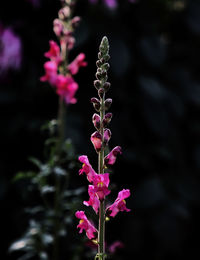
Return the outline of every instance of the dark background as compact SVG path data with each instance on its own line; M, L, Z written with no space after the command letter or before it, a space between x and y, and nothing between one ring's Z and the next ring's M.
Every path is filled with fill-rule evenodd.
M112 133L111 146L122 145L123 153L114 167L112 178L119 190L123 188L130 188L132 195L127 201L127 207L132 209L131 213L121 213L108 226L108 232L111 240L121 239L125 244L125 248L120 253L123 259L152 259L164 260L173 257L177 259L196 259L200 257L199 248L200 188L199 190L200 159L200 1L139 0L134 4L119 0L118 10L109 10L102 5L90 6L86 0L80 0L74 14L82 16L82 21L75 34L77 43L70 55L71 60L80 52L84 52L89 65L82 69L75 78L79 85L77 94L78 104L68 107L67 130L75 145L77 154L86 154L95 162L96 156L89 139L94 129L91 122L93 111L90 98L97 95L93 83L96 68L97 50L102 37L106 34L110 41L111 65L109 76L112 87L107 97L112 97L113 103L111 110L114 114L111 126ZM0 260L9 259L7 252L9 245L22 234L26 227L23 221L23 205L19 187L11 182L16 172L30 169L31 165L27 159L30 155L43 159L43 144L45 136L40 129L44 123L57 116L57 97L49 85L40 82L39 77L43 74L44 52L49 49L48 41L55 38L52 29L52 23L60 7L59 1L41 0L40 6L34 8L28 1L1 1L0 14L0 21L3 26L10 26L21 39L23 48L21 69L17 71L9 71L0 77L1 142L0 171L0 210L1 220L0 224L1 236Z

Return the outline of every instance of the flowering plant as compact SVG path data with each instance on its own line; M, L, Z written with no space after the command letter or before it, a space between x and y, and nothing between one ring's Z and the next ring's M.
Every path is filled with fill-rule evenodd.
M109 173L104 173L105 169L115 163L118 154L121 154L121 147L117 146L110 153L105 156L105 150L111 137L111 131L107 128L113 115L105 112L111 107L112 99L105 99L105 95L110 87L110 83L106 81L108 80L107 72L109 68L108 59L109 61L109 45L107 37L103 37L100 46L98 55L96 79L93 84L98 91L99 99L95 98L90 99L95 109L99 114L94 114L92 118L93 124L97 131L91 135L91 141L98 155L98 173L95 172L89 161L87 156L83 155L79 157L79 161L83 163L82 168L78 171L81 176L84 172L90 184L88 187L89 200L83 202L85 206L90 206L94 209L95 213L99 215L99 226L97 230L92 223L88 219L84 211L77 211L75 215L80 220L77 228L79 228L81 233L85 230L87 237L91 240L96 241L98 248L98 252L95 257L95 259L104 260L106 256L105 249L105 223L106 217L115 217L119 211L131 211L126 206L125 199L130 196L130 189L124 189L118 193L118 197L113 204L106 207L106 198L110 193L109 186L110 180Z

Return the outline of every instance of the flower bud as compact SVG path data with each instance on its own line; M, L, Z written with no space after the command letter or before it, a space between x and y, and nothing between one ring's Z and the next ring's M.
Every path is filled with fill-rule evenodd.
M71 24L73 28L77 27L81 19L79 16L75 16L71 21Z
M98 71L95 75L97 79L97 80L101 80L102 78L102 74L99 72Z
M91 97L91 103L93 103L93 105L96 111L99 112L100 108L101 107L100 102L97 98L93 97L92 99Z
M99 115L95 113L92 118L93 123L96 129L99 130L100 128L100 122L101 120Z
M100 51L98 54L98 58L101 59L102 57L102 53Z
M106 93L110 88L111 84L109 82L105 82L103 86L103 87Z
M104 141L103 139L104 143L104 145L105 147L108 143L111 137L111 133L110 129L105 129L104 134Z
M97 90L101 87L101 83L100 80L95 80L94 83L94 85Z
M104 164L106 167L110 167L109 166L114 164L116 161L117 155L122 153L121 148L120 146L116 146L104 159Z
M99 60L97 60L96 65L98 68L102 66L102 62Z
M107 71L110 67L109 63L105 63L104 65L103 63L103 69Z
M104 55L104 59L106 63L110 58L110 55L109 54L105 54L107 55Z
M55 19L53 22L53 28L54 32L56 35L56 36L60 37L62 35L64 27L62 21L58 19Z
M59 19L64 20L70 16L70 10L69 6L67 6L63 7L63 8L59 10L58 15Z
M104 116L103 121L103 125L104 129L106 126L107 128L112 118L112 113L108 113Z
M97 153L101 151L102 143L102 137L100 133L96 131L97 132L94 132L91 136L91 141Z
M111 106L112 102L112 99L111 98L107 98L109 99L106 99L104 103L105 109L105 110L109 110Z
M103 98L105 92L103 88L101 88L98 90L98 94L100 98Z

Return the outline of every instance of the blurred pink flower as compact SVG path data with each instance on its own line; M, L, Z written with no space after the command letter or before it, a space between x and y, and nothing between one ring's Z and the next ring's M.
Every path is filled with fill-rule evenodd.
M123 248L124 246L124 244L120 241L116 241L114 242L109 246L108 251L112 254L114 254L118 248Z
M50 42L49 40L50 50L43 55L51 60L56 62L56 64L60 64L60 63L62 60L60 52L60 48L56 42L52 40Z
M0 24L0 74L3 73L4 73L10 69L18 69L21 67L22 55L22 44L20 38L15 34L11 28L3 28Z
M87 66L87 62L85 60L84 62L85 56L85 54L84 53L80 53L68 66L68 68L71 74L74 75L78 73L80 67L84 67Z
M47 81L53 86L55 86L57 79L57 67L58 67L56 62L54 61L48 61L44 63L45 75L41 77L40 76L40 81L44 82Z
M62 97L66 104L75 104L77 101L75 97L73 96L75 95L77 90L78 90L78 85L71 76L65 76L61 74L59 75L58 75L55 83L56 89L56 93L60 96Z
M116 8L118 4L117 0L103 0L104 4L109 8L111 9L115 9ZM98 2L98 0L90 0L88 1L92 4L97 4ZM138 1L136 0L127 0L131 3L134 3Z
M26 0L34 6L32 7L39 7L40 5L40 0Z

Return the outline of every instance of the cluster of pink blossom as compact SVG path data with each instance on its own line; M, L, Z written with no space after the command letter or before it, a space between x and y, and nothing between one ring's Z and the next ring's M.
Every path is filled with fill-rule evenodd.
M92 118L93 124L97 131L91 135L91 141L98 155L99 161L98 174L93 168L89 161L87 156L83 155L79 157L79 161L82 163L82 167L79 171L79 175L85 174L90 185L88 187L89 200L83 202L84 205L92 207L97 214L99 214L100 219L103 215L103 219L98 223L105 222L106 217L114 217L121 211L131 211L126 206L126 201L124 200L130 196L130 189L124 189L119 192L117 197L113 204L105 206L105 199L110 193L109 186L110 180L109 173L104 173L104 170L113 165L116 161L118 154L121 154L121 147L117 146L110 151L106 156L104 154L105 150L111 137L111 131L107 128L112 118L112 113L105 113L109 108L112 102L112 99L105 99L105 94L108 90L110 86L110 82L106 82L107 78L107 71L109 67L107 60L109 59L108 50L108 41L106 37L104 37L100 46L100 51L98 55L99 59L97 62L97 67L98 67L96 75L97 79L94 83L95 87L98 89L99 99L93 97L91 100L96 110L101 113L99 115L95 113ZM99 237L100 227L98 231L91 222L87 218L84 211L77 211L75 215L80 221L77 227L80 228L80 234L84 229L89 239L96 239L98 233L98 244L102 243L101 242Z
M78 84L74 81L73 75L77 74L80 67L84 67L88 64L85 60L85 54L81 53L69 64L67 64L67 60L69 51L74 47L75 39L73 36L73 31L80 20L80 18L78 17L71 18L71 6L73 1L69 1L58 11L58 18L54 20L53 24L53 28L56 35L59 41L60 45L58 45L55 41L51 40L50 42L50 47L49 51L45 53L45 57L49 59L44 65L45 75L40 78L41 81L45 82L45 81L49 82L51 86L55 88L56 93L64 100L66 104L72 104L76 103L76 98L74 97L78 88Z

